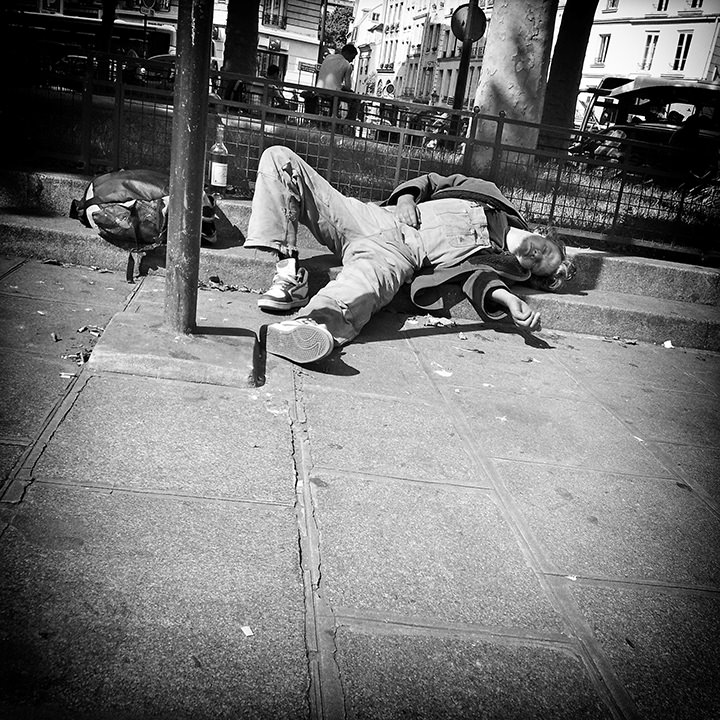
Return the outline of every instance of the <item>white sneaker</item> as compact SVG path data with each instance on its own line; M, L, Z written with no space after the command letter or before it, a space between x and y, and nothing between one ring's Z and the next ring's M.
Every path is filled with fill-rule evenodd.
M334 350L334 338L327 328L308 318L296 318L266 326L266 352L279 356L300 364L305 364L320 360L328 356Z
M258 300L258 307L267 311L286 311L302 307L308 303L308 274L306 269L296 267L296 258L287 258L277 263L276 272L271 286Z

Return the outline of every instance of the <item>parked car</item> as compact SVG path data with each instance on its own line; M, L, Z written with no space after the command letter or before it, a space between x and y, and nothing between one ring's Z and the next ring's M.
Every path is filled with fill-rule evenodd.
M144 65L140 69L140 75L141 83L148 87L166 90L173 90L176 73L176 55L168 54L164 54L148 58Z
M606 159L675 172L681 175L691 172L696 175L712 177L717 174L720 149L720 83L716 83L641 76L633 80L613 78L609 87L598 87L586 105L580 128L583 132L592 131L570 147L570 152L577 155Z
M149 88L173 91L176 77L176 68L177 56L173 54L164 54L151 57L139 64L137 75L139 84ZM212 105L220 102L220 97L215 90L218 72L211 66L209 81L209 100Z
M88 70L88 55L70 54L61 58L51 66L47 83L50 88L69 90L80 92L83 90ZM97 62L94 58L91 62L91 66L93 74L97 71Z
M464 137L467 131L468 121L467 117L460 117L455 130L453 132L453 109L440 105L430 107L408 117L407 128L424 131L425 135L417 141L427 148L453 149L457 141L451 140L446 136L454 135Z

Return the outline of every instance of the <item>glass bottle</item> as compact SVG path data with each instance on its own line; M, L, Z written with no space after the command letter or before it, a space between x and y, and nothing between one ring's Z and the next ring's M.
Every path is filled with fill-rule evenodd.
M209 152L207 181L209 186L209 193L218 196L225 192L227 188L227 181L229 153L224 142L224 124L218 123L216 131L216 139Z

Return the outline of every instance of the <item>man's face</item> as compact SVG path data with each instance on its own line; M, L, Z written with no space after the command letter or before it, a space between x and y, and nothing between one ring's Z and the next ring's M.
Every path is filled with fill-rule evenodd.
M543 236L534 234L530 234L524 238L517 252L515 253L522 267L528 270L534 275L541 277L552 275L557 269L562 261L562 255L557 245Z

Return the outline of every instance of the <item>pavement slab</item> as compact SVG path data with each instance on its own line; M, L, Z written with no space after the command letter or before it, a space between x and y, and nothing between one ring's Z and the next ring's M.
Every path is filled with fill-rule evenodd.
M11 257L3 255L0 255L0 277L1 277L10 272L16 268L22 265L25 261L19 258Z
M666 584L720 587L720 558L703 553L704 547L720 547L720 527L715 516L702 500L685 485L672 479L640 477L542 466L498 460L496 467L548 563L547 571L569 576L652 581Z
M14 297L3 295L0 299L3 311L0 317L0 334L3 346L32 351L45 354L67 351L85 341L89 341L88 336L78 337L89 328L96 328L101 332L117 311L116 306L95 303L79 304L73 301L65 302L52 298L43 299Z
M684 443L713 447L720 447L720 407L717 395L700 392L696 393L686 393L654 388L639 387L633 383L595 388L595 393L598 399L625 424L644 441Z
M11 443L3 439L0 442L0 487L3 487L11 471L25 450L24 445L20 444Z
M604 407L594 401L557 399L526 393L503 393L491 388L484 390L469 389L456 394L457 406L464 416L478 444L487 455L496 458L563 466L567 468L582 468L663 477L670 473L625 426Z
M561 646L536 646L499 641L495 638L479 638L402 633L392 634L393 629L373 630L342 627L338 632L339 662L345 682L347 716L349 720L391 720L428 718L450 720L461 718L501 718L505 720L526 720L531 717L552 720L609 720L612 716L603 705L580 660Z
M631 338L604 338L569 334L564 336L563 344L570 352L553 355L564 368L586 386L599 384L613 386L617 383L625 383L637 386L663 388L674 391L707 393L710 381L720 373L717 354L693 349L668 348L639 342ZM720 383L716 382L717 390L720 390Z
M200 290L197 295L196 328L192 334L179 333L169 328L165 320L165 278L147 276L129 303L126 312L116 313L91 358L90 367L94 372L110 372L238 387L256 387L265 384L268 371L275 375L279 385L289 386L292 365L273 357L267 357L257 338L259 326L273 320L256 308L256 294L245 291L210 288Z
M294 718L307 716L306 688L308 680L305 658L301 580L298 572L295 517L292 509L123 492L103 492L35 483L19 507L3 506L2 517L8 522L0 546L4 579L0 587L0 643L8 650L0 683L3 697L0 707L5 717L102 718Z
M0 279L0 293L20 295L42 299L50 299L81 304L99 304L121 307L128 302L137 287L127 283L125 276L116 272L104 271L83 266L63 265L60 272L57 264L31 262L16 269L11 275Z
M655 443L654 447L659 449L667 459L668 468L670 466L684 484L688 484L695 489L701 488L714 502L717 514L720 515L720 471L720 448L711 448L670 444Z
M309 388L306 392L304 405L308 423L314 465L324 468L392 477L487 486L487 481L473 465L462 439L439 405L403 402L383 397L353 396L351 401L330 391Z
M188 383L134 376L104 374L90 377L33 469L35 478L73 484L86 484L118 489L290 504L294 502L294 481L286 400L276 392L261 390L244 390L202 383Z
M592 587L577 586L572 590L583 612L636 704L640 718L672 718L678 720L710 720L720 716L720 665L716 662L720 649L720 599L717 593L707 594L638 587Z
M517 539L491 494L480 490L386 479L350 477L322 472L311 477L317 522L319 527L323 593L332 606L340 609L350 607L360 611L387 612L409 618L416 616L462 623L560 633L565 627L529 566Z
M7 411L0 413L0 439L20 441L27 443L39 432L52 409L64 396L70 382L69 378L62 377L61 373L65 372L74 373L78 368L72 364L60 359L47 358L11 351L0 351L0 396Z
M540 333L533 336L538 342L536 346L528 344L528 337L512 331L508 332L508 328L475 330L467 329L464 324L458 324L455 337L426 336L412 339L412 345L421 356L426 370L438 388L445 393L470 389L501 392L522 393L549 398L584 399L588 397L586 391L572 379L557 358L566 355L568 351L554 340L546 341L547 333Z

